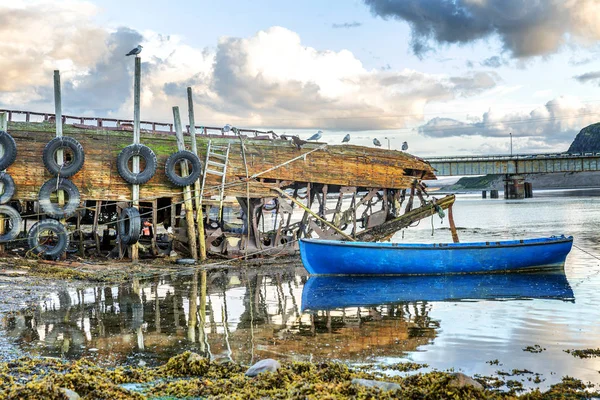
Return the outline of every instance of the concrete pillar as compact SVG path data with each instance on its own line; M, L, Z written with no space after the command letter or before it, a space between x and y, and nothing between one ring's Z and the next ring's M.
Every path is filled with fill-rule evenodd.
M487 195L487 191L485 190L483 190L482 193L482 199L486 199Z
M498 190L490 190L490 198L494 199L498 199L499 197L499 195Z
M525 198L524 179L523 175L507 175L504 180L505 194L505 199L521 199Z
M526 198L531 198L533 197L532 184L529 182L524 182L525 199Z

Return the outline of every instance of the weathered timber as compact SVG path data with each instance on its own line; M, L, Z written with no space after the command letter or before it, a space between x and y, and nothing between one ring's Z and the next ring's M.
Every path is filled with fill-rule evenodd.
M443 209L447 209L455 202L455 195L448 195L441 199L436 200L436 203L430 202L420 207L407 212L401 216L369 229L362 231L356 235L357 240L362 241L380 241L388 238L399 230L407 227L417 221L435 214L436 212L436 205L441 207Z
M406 188L411 186L415 176L424 175L424 179L435 179L432 168L426 163L417 158L402 152L348 145L326 147L298 160L259 176L268 180L294 181L358 187ZM77 139L86 150L86 162L83 169L70 179L79 187L82 200L131 200L130 186L119 176L116 166L116 159L120 150L131 143L133 132L85 128L71 125L63 125L63 133ZM51 123L9 122L9 133L15 138L19 151L17 161L7 169L16 183L15 199L36 201L39 187L52 176L43 167L41 156L45 144L54 137L54 129ZM308 143L298 150L290 141L265 139L244 139L248 169L251 176L272 168L323 145ZM181 199L181 192L169 183L164 174L164 164L169 154L177 151L177 140L172 134L141 131L141 140L156 152L158 160L157 173L150 181L140 187L140 201L164 197ZM229 158L226 182L226 196L246 197L245 169L241 152L232 151ZM226 145L228 141L240 141L235 137L226 138L217 136L197 135L198 149L199 154L204 154L209 140L216 144ZM250 183L250 197L272 197L272 192L261 185ZM218 177L209 176L206 183L208 196L217 194L217 190L209 191L220 186Z

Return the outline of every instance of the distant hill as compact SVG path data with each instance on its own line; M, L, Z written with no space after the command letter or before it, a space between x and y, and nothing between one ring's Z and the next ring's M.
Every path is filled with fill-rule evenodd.
M583 172L579 173L560 173L538 174L526 174L524 175L527 182L531 182L534 188L567 188L590 187L600 187L600 172ZM600 152L600 123L595 123L584 128L578 133L566 152L570 153ZM454 190L483 190L498 189L503 190L503 175L493 175L489 175L474 177L464 177L458 180L455 184L445 187L445 189Z
M582 129L577 135L574 140L571 144L567 152L571 153L584 152L600 152L600 123L596 123L588 126Z

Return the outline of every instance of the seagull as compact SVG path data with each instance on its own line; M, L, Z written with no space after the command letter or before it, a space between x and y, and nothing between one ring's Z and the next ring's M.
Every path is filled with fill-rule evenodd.
M406 141L405 140L402 144L402 148L401 146L402 151L406 151L408 149L408 145Z
M222 133L226 133L231 131L233 127L229 124L227 124L221 129Z
M342 143L345 143L350 141L350 134L348 134L343 138Z
M307 139L308 141L313 140L317 141L318 140L322 137L322 133L323 133L320 129L318 132L313 135L309 138Z
M378 147L381 147L381 142L376 138L373 139L373 144Z
M133 49L128 53L127 52L126 56L134 55L137 55L141 53L143 47L142 45L138 45L137 47Z

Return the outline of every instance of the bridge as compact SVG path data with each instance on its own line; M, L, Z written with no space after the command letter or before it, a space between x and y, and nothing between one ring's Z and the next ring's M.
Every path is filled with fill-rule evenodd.
M456 176L498 174L506 175L505 182L505 198L522 198L531 196L531 184L524 181L522 174L600 171L600 152L587 152L585 153L556 153L473 156L433 157L425 158L436 170L436 176Z

